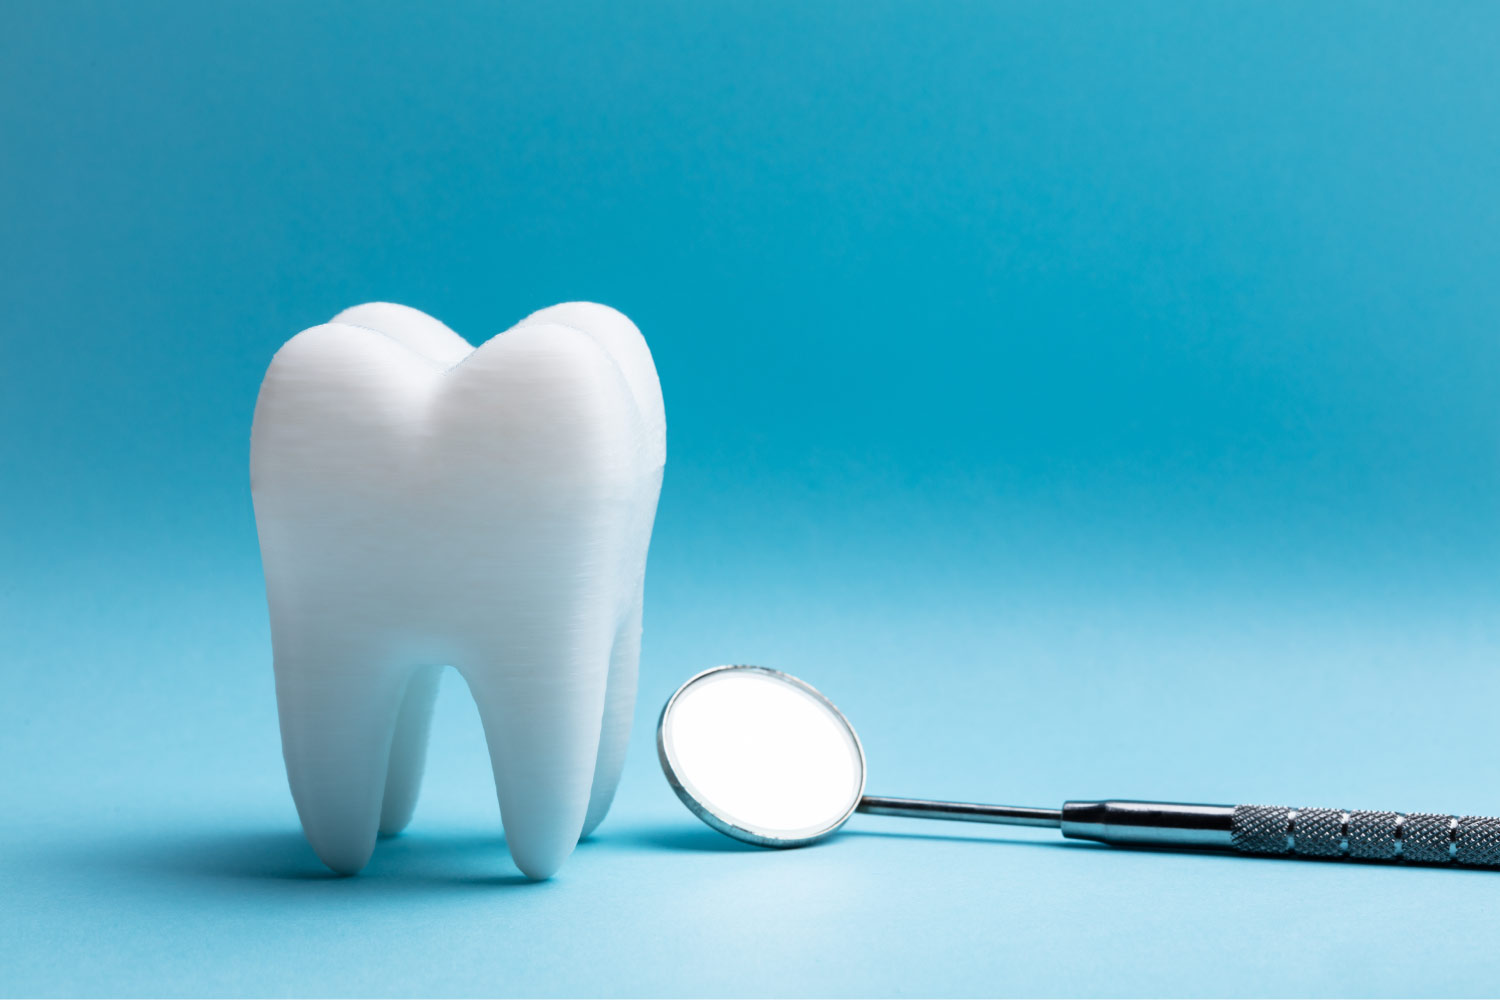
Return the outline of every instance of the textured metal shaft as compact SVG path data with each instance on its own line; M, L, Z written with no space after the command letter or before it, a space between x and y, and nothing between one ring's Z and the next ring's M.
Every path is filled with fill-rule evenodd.
M1488 866L1500 866L1500 818L1308 808L1242 805L1234 807L1232 823L1232 848L1248 853L1298 856Z

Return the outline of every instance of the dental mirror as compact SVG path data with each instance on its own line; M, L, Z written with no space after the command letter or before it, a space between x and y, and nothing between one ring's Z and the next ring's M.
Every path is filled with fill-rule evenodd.
M866 764L862 746L851 724L828 698L802 680L765 666L718 666L689 678L665 704L657 729L658 755L668 781L684 804L709 826L739 840L766 847L798 847L833 834L855 813L1057 828L1065 836L1116 845L1237 851L1251 854L1500 867L1500 818L1250 805L1211 805L1129 800L1070 801L1055 809L865 796Z
M864 752L852 727L835 706L813 687L781 671L751 666L727 666L701 672L681 687L665 705L658 729L658 753L668 779L684 803L707 824L732 837L763 846L790 847L809 843L834 831L846 821L861 800L865 778Z

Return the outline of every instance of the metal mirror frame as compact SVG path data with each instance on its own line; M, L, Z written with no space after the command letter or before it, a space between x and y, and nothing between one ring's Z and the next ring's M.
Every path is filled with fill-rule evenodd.
M854 812L864 794L867 772L865 755L858 734L843 713L820 691L796 677L773 668L744 664L734 664L714 667L696 674L681 685L667 702L658 719L656 742L659 760L669 783L684 805L710 827L733 838L762 847L789 848L804 846L822 839L840 828ZM666 744L666 724L679 698L693 686L706 678L729 671L746 671L759 673L803 691L828 710L851 739L857 755L859 771L858 788L847 808L836 820L808 835L792 838L773 834L766 830L745 826L715 812L709 804L701 802L689 792L680 778Z

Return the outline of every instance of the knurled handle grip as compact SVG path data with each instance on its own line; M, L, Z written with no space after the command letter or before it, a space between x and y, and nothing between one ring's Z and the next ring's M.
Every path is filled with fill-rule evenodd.
M1333 858L1345 858L1395 862L1399 861L1500 867L1500 818L1311 808L1297 809L1273 806L1243 805L1235 806L1232 818L1232 848L1248 853Z

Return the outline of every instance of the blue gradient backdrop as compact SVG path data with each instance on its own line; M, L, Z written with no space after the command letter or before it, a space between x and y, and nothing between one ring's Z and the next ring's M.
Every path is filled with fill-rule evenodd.
M764 662L804 675L846 708L866 739L872 791L1041 804L1105 795L1499 812L1500 584L1500 8L1492 4L1128 3L179 4L8 3L0 13L0 677L0 992L7 994L720 994L1493 995L1500 991L1500 875L1110 851L1017 832L857 818L837 840L792 854L742 850L697 825L661 780L650 743L657 708L681 679L720 661ZM426 788L414 825L355 879L329 879L301 837L281 769L263 591L247 478L248 429L259 379L280 342L349 305L378 298L416 305L480 340L537 307L576 297L619 306L648 334L666 394L670 453L652 557L637 734L614 814L551 883L523 884L505 853L476 714L456 674L446 679Z

